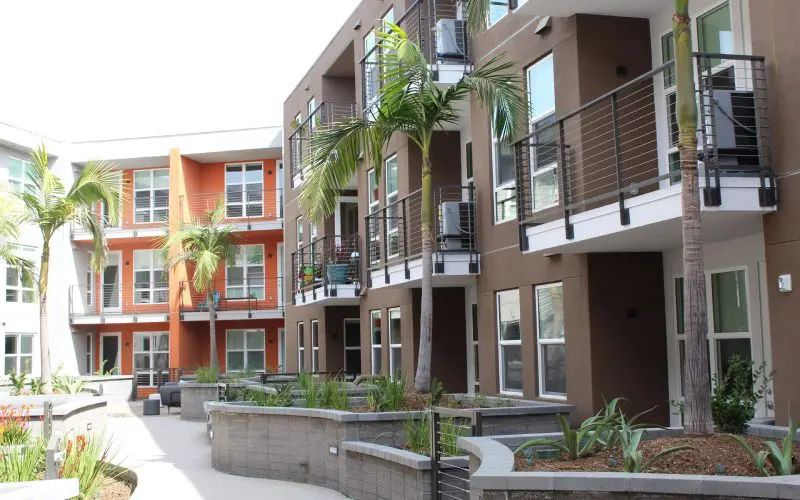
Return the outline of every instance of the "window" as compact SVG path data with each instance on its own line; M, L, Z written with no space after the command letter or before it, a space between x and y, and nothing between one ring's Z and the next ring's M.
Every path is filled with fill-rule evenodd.
M382 26L384 30L388 29L388 25L389 23L393 24L395 23L394 12L393 8L390 8L388 12L386 13L382 19Z
M304 329L304 324L301 322L297 322L297 346L298 368L298 372L303 372L305 369Z
M278 328L278 364L277 371L280 373L284 373L286 370L286 336L284 328Z
M7 333L5 337L5 362L4 373L7 374L12 371L30 374L32 369L33 353L33 334L19 333Z
M296 218L296 228L297 248L299 249L303 246L304 238L304 231L303 220L302 216Z
M263 164L259 163L227 164L225 168L226 198L226 216L231 218L246 217L262 217L264 212L263 203L264 188L263 183Z
M92 306L94 302L94 294L93 296L94 288L94 274L90 271L86 271L86 286L85 290L86 292L85 296L86 306Z
M674 43L674 32L669 32L661 37L662 65L670 61L674 60L675 56ZM675 67L674 65L664 69L664 87L667 88L673 87L676 83Z
M169 370L169 336L168 332L148 333L135 332L134 335L134 371L139 373L144 372L149 375L149 385L152 386L156 385L157 371Z
M248 245L236 246L233 266L227 268L227 280L226 295L228 299L264 299L264 245L257 245Z
M19 268L6 266L6 302L27 303L36 303L36 295L33 281L31 276L26 276Z
M397 376L402 377L402 346L401 323L401 311L398 307L388 310L389 322L389 352L390 376Z
M535 290L539 377L539 396L544 397L551 397L566 398L566 376L565 357L566 353L564 323L563 290L562 284L557 284L538 286Z
M472 142L468 142L465 146L465 156L466 170L465 174L466 178L466 186L471 188L474 184L473 163Z
M558 130L555 124L555 93L553 63L553 55L549 54L526 70L527 78L529 132L536 134L532 138L530 152L530 159L532 206L533 210L539 210L554 206L559 201L557 162L558 140Z
M348 374L361 374L361 349L360 326L360 320L356 319L344 319L345 357L345 372Z
M31 177L32 169L33 168L31 162L13 157L9 157L9 162L8 173L9 183L12 189L17 192L30 192L33 188L34 184Z
M381 324L381 312L378 310L374 310L370 312L371 351L371 373L374 375L378 375L382 373L381 358L382 345Z
M500 391L506 393L522 393L522 386L523 368L520 329L520 312L519 289L496 292L496 308L499 349Z
M134 250L134 304L159 304L167 302L168 294L168 282L164 274L164 265L162 253L158 250Z
M85 336L85 363L84 374L89 375L93 375L93 350L94 352L93 343L93 334L88 332Z
M698 46L699 52L711 54L730 54L734 52L734 43L731 19L730 6L727 2L704 14L697 17L697 26ZM713 59L711 65L716 66L724 62L722 59Z
M261 329L250 329L246 330L227 330L226 335L226 372L247 371L255 371L260 372L265 370L265 330Z
M664 74L664 86L667 118L668 136L668 157L667 157L669 172L680 172L680 160L678 148L679 134L676 103L677 95L675 86L676 82L675 68L672 66L665 69ZM670 32L661 37L662 59L662 64L674 59L674 35ZM680 181L680 175L670 177L670 184L674 184Z
M490 0L489 5L488 28L495 24L507 14L509 13L511 1L509 0Z
M477 318L478 308L477 304L471 304L472 324L472 340L474 377L473 378L473 387L475 392L479 392L479 382L480 378L479 373L479 346L478 323L478 316Z
M396 155L395 155L386 160L384 173L386 184L386 231L388 257L396 256L399 252L399 218L400 216L399 207L396 203L398 199L398 160Z
M367 171L367 180L368 214L375 214L379 209L379 192L377 176L374 169ZM374 264L380 260L379 241L379 230L378 223L376 218L371 218L368 229L370 262Z
M364 66L364 89L365 93L364 98L365 109L367 110L365 114L368 120L372 115L371 109L377 106L378 95L380 86L380 69L377 45L377 38L375 30L371 30L364 38L364 51L365 55Z
M309 222L310 230L310 241L313 241L312 242L316 240L318 235L318 227L316 223L312 221Z
M311 337L312 351L311 362L312 364L311 371L316 374L319 370L319 337L318 339L319 331L319 324L318 320L311 320Z
M317 107L316 100L313 96L307 103L307 111L309 118L309 127L311 132L313 133L319 123L320 117L316 115Z
M516 179L515 157L512 146L498 138L492 124L492 155L494 180L495 222L500 223L517 218Z
M142 170L134 172L134 197L135 223L167 222L169 212L169 172L166 168L158 170Z

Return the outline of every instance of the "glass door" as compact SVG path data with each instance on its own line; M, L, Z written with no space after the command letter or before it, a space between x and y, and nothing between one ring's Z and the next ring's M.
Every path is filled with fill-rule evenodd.
M121 312L121 295L122 285L121 252L110 252L108 255L108 260L105 268L102 274L102 296L103 312Z
M360 323L360 319L344 319L345 356L344 365L346 374L359 375L362 373L361 364Z

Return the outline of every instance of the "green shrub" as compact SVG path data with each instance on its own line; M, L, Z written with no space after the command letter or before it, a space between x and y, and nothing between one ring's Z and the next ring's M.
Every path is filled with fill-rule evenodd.
M320 398L320 406L324 408L346 411L349 407L349 402L347 389L345 384L336 380L328 379L322 383Z
M57 374L53 376L53 388L55 392L65 394L77 394L83 391L86 385L86 381L71 375L59 375Z
M403 429L406 443L406 447L410 452L426 455L430 455L430 421L429 414L426 414L425 418L406 418L403 423Z
M17 482L26 482L40 479L44 473L45 467L45 452L46 444L43 439L37 439L28 446L25 450L18 453L4 453L0 454L0 483Z
M374 385L367 391L367 403L370 410L375 412L396 411L400 411L404 409L406 405L406 383L404 377L398 377L392 378L386 377L382 377L371 381Z
M216 369L209 366L201 366L195 369L195 381L198 383L217 383L219 379L219 371Z
M317 378L313 375L309 373L300 373L298 379L298 387L301 393L301 398L303 399L305 408L318 408L321 395L320 384Z
M67 439L64 444L64 458L59 474L59 478L77 478L79 482L80 494L79 498L88 500L96 498L99 492L108 482L116 477L108 463L113 460L115 454L112 449L111 442L106 440L103 434L97 434L85 435L81 434L72 439Z
M43 392L43 383L41 377L35 377L31 379L30 386L30 393L33 395L41 395Z
M758 472L763 476L771 476L766 466L767 460L772 464L775 474L780 476L787 475L792 475L794 471L793 456L793 447L795 434L800 426L800 421L793 421L790 414L789 419L790 423L788 431L782 442L780 448L774 441L768 441L765 443L769 449L756 452L749 444L749 443L740 436L729 434L748 454L751 458Z
M734 354L729 360L728 368L722 377L713 376L714 386L711 403L713 421L718 430L726 433L739 434L745 434L747 430L747 423L754 418L756 405L763 396L769 383L774 376L774 372L766 373L766 362L755 368L753 361L745 360Z
M7 375L9 379L9 382L13 388L12 395L22 395L25 388L27 375L24 371L19 373L12 369Z

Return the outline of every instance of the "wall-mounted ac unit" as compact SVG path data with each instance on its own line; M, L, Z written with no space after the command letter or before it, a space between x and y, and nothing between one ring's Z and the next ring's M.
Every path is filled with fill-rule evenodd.
M714 89L713 93L714 107L714 124L706 123L707 131L712 132L716 144L720 168L739 170L735 167L744 167L758 165L759 161L758 142L758 133L756 119L756 112L754 96L752 91Z
M464 21L453 19L440 19L436 24L436 54L438 58L458 59L463 60L466 56L466 34Z
M441 224L439 235L442 251L466 251L474 249L474 233L475 223L474 204L470 202L447 201L441 203L439 207Z

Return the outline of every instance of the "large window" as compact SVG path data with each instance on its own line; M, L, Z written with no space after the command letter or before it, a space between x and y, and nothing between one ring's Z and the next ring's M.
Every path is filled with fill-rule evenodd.
M364 51L365 55L364 66L364 84L365 94L363 97L366 110L367 108L366 118L374 117L372 109L374 105L377 108L380 84L380 71L379 58L377 46L377 38L375 30L370 30L364 38Z
M522 382L523 370L520 329L520 308L519 289L496 292L496 309L499 349L500 391L504 393L521 393L523 388Z
M388 310L389 322L389 350L390 374L392 377L397 376L402 376L402 358L401 311L398 307Z
M227 164L225 168L226 198L226 216L231 218L246 217L262 217L264 212L263 205L264 188L263 183L263 163L257 162L255 163Z
M730 5L727 2L708 12L697 17L697 26L698 48L700 53L719 54L730 54L734 52L734 40L731 19ZM721 59L714 59L711 66L717 66L723 62Z
M25 333L7 333L5 336L5 358L4 373L7 374L12 371L31 374L33 357L33 345L34 335Z
M396 155L395 155L386 160L384 172L386 184L386 221L385 219L388 256L391 257L396 256L399 252L399 217L401 216L398 205L394 204L398 201L398 160Z
M374 169L367 172L367 192L368 214L375 214L379 209L379 192L377 176ZM380 260L379 239L379 231L380 227L376 218L371 218L368 230L369 246L368 250L369 254L370 262L374 264Z
M32 170L32 166L31 162L13 157L9 157L8 177L11 188L17 192L30 192L33 187L33 182L30 176Z
M489 4L489 8L488 25L490 27L495 24L509 13L510 10L511 0L490 0Z
M312 363L311 370L313 373L317 373L319 370L319 324L318 320L311 320L311 345L312 349L311 362Z
M168 282L164 274L164 265L162 253L158 250L134 250L134 302L137 304L158 304L167 302L168 294Z
M371 373L374 375L378 375L382 373L382 346L381 323L381 312L378 310L370 311L370 324L371 346Z
M169 370L169 332L164 332L150 333L136 332L134 335L134 370L138 373L144 372L149 377L149 385L156 385L157 371Z
M492 124L492 153L495 207L495 222L499 223L517 218L516 175L515 157L513 147L506 141L500 140L495 132L494 126Z
M529 131L533 134L531 142L530 159L532 206L533 210L539 210L556 205L559 199L557 165L558 139L558 129L555 125L555 91L553 65L553 57L551 53L527 69L527 78Z
M261 329L254 329L240 330L227 330L226 335L226 372L247 371L255 371L260 372L265 370L265 330Z
M142 170L134 172L134 201L135 223L167 222L169 214L169 172L166 168L157 170Z
M312 96L310 100L307 103L307 111L309 118L309 122L310 132L313 133L316 129L317 125L319 125L318 120L320 120L320 116L315 116L315 112L317 109L317 105L315 97Z
M298 321L297 326L297 350L298 368L298 372L303 372L305 369L305 355L304 332L304 323Z
M566 370L565 359L566 353L564 323L563 286L559 283L535 287L535 292L539 378L539 396L544 397L551 397L566 398Z
M673 65L664 71L664 85L665 107L667 115L667 145L668 149L667 154L668 166L670 172L678 172L680 169L680 159L678 149L679 130L677 119L677 98L675 69ZM674 59L674 36L671 32L662 36L661 40L662 60L662 64ZM674 184L680 181L680 177L676 175L675 177L670 177L670 184Z
M6 302L27 303L35 303L36 299L34 284L32 277L21 272L20 268L6 266L6 293L5 298Z
M264 245L244 245L235 247L235 256L233 266L227 267L227 282L226 295L228 299L264 299Z

